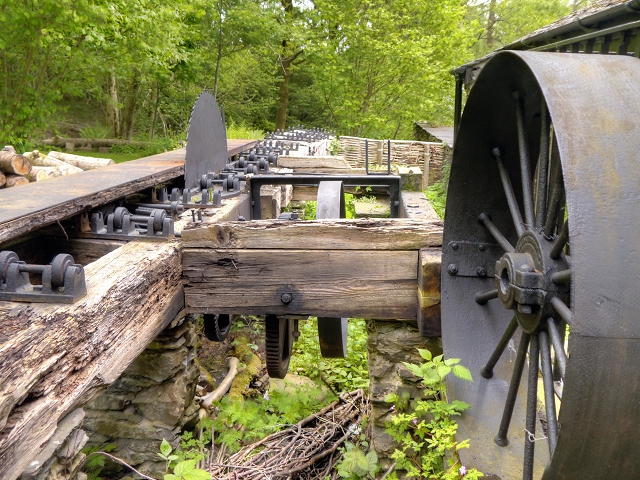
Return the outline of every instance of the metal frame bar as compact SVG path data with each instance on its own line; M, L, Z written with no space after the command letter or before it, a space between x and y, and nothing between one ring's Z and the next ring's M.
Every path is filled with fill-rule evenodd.
M260 187L264 185L283 185L316 186L322 181L342 181L345 186L385 186L389 188L390 202L390 218L399 218L400 208L400 176L384 175L298 175L297 174L280 176L272 175L267 175L253 176L250 181L251 213L251 219L256 220L261 219L260 191Z

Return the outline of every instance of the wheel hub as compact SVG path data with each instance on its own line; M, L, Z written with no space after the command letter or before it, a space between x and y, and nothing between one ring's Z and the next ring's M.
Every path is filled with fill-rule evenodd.
M543 318L552 314L551 298L563 293L551 279L553 273L567 268L564 259L552 260L548 257L551 245L540 233L529 230L522 235L517 244L514 252L506 252L495 264L495 282L499 297L505 309L513 309L519 325L526 333L534 333Z

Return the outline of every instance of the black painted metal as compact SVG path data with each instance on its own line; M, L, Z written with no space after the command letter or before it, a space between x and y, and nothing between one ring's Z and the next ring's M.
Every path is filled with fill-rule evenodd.
M203 92L194 105L190 120L187 140L185 164L185 189L198 188L201 176L209 172L218 172L224 169L228 158L226 128L214 97L210 92Z
M563 53L501 52L485 65L469 96L456 141L448 192L443 248L443 265L455 264L460 255L453 245L494 243L493 235L477 218L487 212L499 233L520 253L527 249L535 270L544 274L542 303L526 314L516 310L520 325L536 337L547 330L557 357L562 357L564 325L562 318L571 321L556 448L552 456L539 424L531 478L549 480L623 478L640 478L640 460L635 446L640 437L640 402L636 401L640 383L637 367L640 362L640 295L636 281L640 265L640 224L634 214L640 193L640 165L637 158L640 147L640 100L640 61L622 56L594 56ZM523 478L527 385L522 381L515 401L507 447L499 447L491 441L499 430L519 341L510 342L488 380L477 373L491 355L513 317L515 311L506 307L500 299L479 306L474 295L497 288L495 278L453 275L443 267L442 282L442 331L445 356L458 358L475 373L473 383L453 378L448 380L448 395L472 405L460 418L459 439L470 439L471 448L460 452L462 462L503 479ZM523 124L531 161L529 176L533 179L541 157L540 146L545 115L540 105L546 104L553 132L549 137L550 151L549 178L546 190L546 217L539 221L540 205L536 200L536 225L545 227L544 235L528 226L524 233L517 233L504 185L511 184L517 210L524 211L514 91L523 93ZM551 281L552 274L567 268L571 268L570 290ZM486 264L496 252L476 250L468 262ZM566 214L569 227L566 243L560 236ZM537 314L533 322L524 326L521 319ZM533 351L529 361L537 363L537 354ZM506 174L501 181L500 162ZM549 319L561 329L550 328Z
M251 178L251 198L252 220L261 219L260 192L261 185L297 185L316 186L323 181L342 181L344 186L384 186L389 189L390 203L390 218L399 218L400 177L389 175L308 175L297 175L264 175Z

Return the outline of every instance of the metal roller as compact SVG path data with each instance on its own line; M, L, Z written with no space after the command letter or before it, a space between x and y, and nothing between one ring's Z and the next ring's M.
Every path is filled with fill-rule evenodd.
M501 52L485 65L469 95L456 141L447 198L443 248L442 301L442 334L445 356L457 358L474 373L474 382L448 378L448 396L470 404L459 420L458 438L470 440L470 449L459 451L462 463L501 479L576 479L640 478L640 457L637 453L640 419L640 375L636 372L640 361L640 296L637 280L640 264L640 223L635 216L640 195L640 100L640 61L624 56L584 55L563 53ZM481 267L487 276L477 275Z

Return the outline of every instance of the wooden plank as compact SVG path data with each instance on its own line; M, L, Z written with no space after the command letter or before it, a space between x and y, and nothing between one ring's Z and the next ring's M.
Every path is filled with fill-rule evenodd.
M441 315L440 311L441 295L440 287L441 269L441 249L431 248L425 249L419 251L418 290L419 306L417 318L418 327L421 335L428 337L441 337Z
M45 182L34 182L17 189L0 189L0 243L89 209L117 200L131 194L178 177L184 174L185 148L114 165L100 169L83 172L70 176L63 176L50 179ZM247 140L229 140L229 156L238 153L257 142Z
M185 284L185 300L188 313L217 313L310 315L336 317L354 317L416 320L418 300L416 293L418 269L418 251L300 250L238 250L184 249L183 254L183 276ZM284 303L281 296L286 293L293 295L290 303Z
M351 167L347 161L341 156L307 156L279 155L277 162L279 167L287 168L291 168L297 171L301 168L310 169L323 169L344 170L351 170Z
M409 219L341 219L339 220L320 220L300 222L273 220L260 220L245 222L231 222L213 225L194 225L182 231L183 247L188 248L265 249L279 248L286 249L304 248L311 250L324 250L329 248L333 250L418 250L424 248L441 246L443 222L439 221L424 221Z
M154 244L130 242L86 267L88 295L74 305L55 305L0 302L0 444L0 478L17 478L54 432L59 418L86 402L115 380L133 360L176 316L184 304L181 276L180 249L178 243Z

